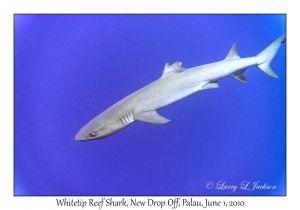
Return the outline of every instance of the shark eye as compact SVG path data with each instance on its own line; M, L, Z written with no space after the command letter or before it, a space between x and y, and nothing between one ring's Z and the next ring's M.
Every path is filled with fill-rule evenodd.
M97 134L94 132L89 134L92 138L93 137Z

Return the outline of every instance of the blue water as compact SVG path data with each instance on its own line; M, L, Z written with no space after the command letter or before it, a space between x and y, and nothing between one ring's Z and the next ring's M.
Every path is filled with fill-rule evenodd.
M240 57L255 56L268 45L286 32L286 15L14 15L14 195L286 195L286 43L283 44L271 65L278 75L278 79L271 78L256 67L249 68L245 73L248 83L244 84L230 77L219 80L219 89L204 90L159 111L160 115L172 120L171 124L159 125L137 122L112 136L105 139L83 143L75 141L75 135L86 123L119 100L160 77L165 64L181 61L183 66L188 68L222 60L226 57L232 45L237 42ZM248 188L253 189L253 184L276 186L276 189L267 189L244 190L239 188L244 181L250 182ZM216 189L219 182L219 188L238 186L236 190L229 189ZM211 182L215 185L212 189L208 189Z

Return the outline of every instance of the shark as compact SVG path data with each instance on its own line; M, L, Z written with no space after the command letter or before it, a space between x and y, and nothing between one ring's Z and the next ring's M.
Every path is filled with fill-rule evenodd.
M269 65L277 53L281 46L286 40L286 33L273 42L257 55L252 57L241 58L238 54L237 49L237 44L234 44L224 60L194 67L189 69L182 66L181 62L177 61L171 65L166 63L162 74L160 78L144 87L129 95L116 103L101 113L81 128L75 137L75 140L80 141L102 139L112 135L132 124L136 121L139 121L156 124L169 124L171 120L159 115L157 111L202 90L218 88L218 81L225 77L230 76L243 83L248 82L244 74L247 68L252 66L256 66L269 76L274 78L278 78L277 74Z

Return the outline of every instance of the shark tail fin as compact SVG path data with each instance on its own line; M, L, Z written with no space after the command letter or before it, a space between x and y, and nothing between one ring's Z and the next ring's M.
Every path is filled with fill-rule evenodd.
M258 62L259 62L257 66L264 72L268 75L274 78L278 78L277 74L274 72L270 66L270 64L273 59L277 53L282 43L284 43L286 39L286 34L284 34L272 43L260 53L256 56L259 60Z

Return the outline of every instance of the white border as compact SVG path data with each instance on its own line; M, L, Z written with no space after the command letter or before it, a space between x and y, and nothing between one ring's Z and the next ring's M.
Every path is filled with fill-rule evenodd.
M297 75L300 70L295 61L299 60L299 15L297 10L298 6L297 3L277 1L260 1L256 0L248 1L194 1L187 0L183 1L158 1L154 0L150 1L117 0L101 1L67 1L59 0L46 1L28 0L26 1L17 0L13 1L1 1L0 6L1 15L0 24L0 41L1 51L0 57L1 63L0 73L1 127L0 125L1 133L0 160L1 168L0 191L1 209L62 209L56 205L55 197L14 197L13 194L13 14L18 13L287 13L287 43L288 47L287 58L287 100L288 104L287 109L287 152L288 165L287 178L287 197L211 197L196 197L200 200L208 199L227 201L232 200L245 201L246 205L241 209L267 209L264 207L285 209L289 206L297 206L296 193L298 192L299 184L296 177L299 177L299 139L297 132L299 125L296 120L299 119L298 103L299 91L299 83ZM152 197L158 200L167 200L171 197ZM135 197L138 199L147 199L144 197ZM100 197L94 197L95 200L100 200ZM100 209L95 207L86 209ZM91 197L82 197L87 200ZM127 201L131 198L126 197Z

